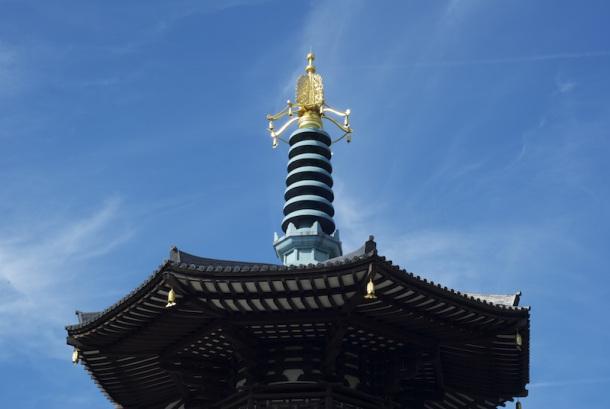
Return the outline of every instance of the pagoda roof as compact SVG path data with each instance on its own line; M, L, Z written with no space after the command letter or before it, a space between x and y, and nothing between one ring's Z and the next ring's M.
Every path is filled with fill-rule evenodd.
M325 323L345 321L346 341L363 348L374 349L411 345L419 349L426 362L418 371L418 389L441 392L435 399L424 400L424 407L432 409L494 408L517 396L527 396L525 387L529 380L529 307L519 307L520 293L509 295L491 295L467 293L448 288L402 269L377 253L376 244L371 238L357 251L322 263L303 266L289 266L202 258L172 247L169 259L163 262L146 281L112 306L101 312L77 312L79 324L67 326L68 343L80 349L83 363L94 379L110 399L126 408L145 407L153 409L171 407L186 393L164 358L187 349L220 358L248 347L230 331L235 325L247 327L250 334L261 339L307 338L313 330L318 335L330 330ZM377 300L364 300L366 282L371 276L375 285ZM171 288L176 291L176 307L166 308L167 294ZM195 344L200 337L215 339L207 347ZM517 332L522 339L522 345L515 344ZM304 322L313 323L311 328L303 326Z

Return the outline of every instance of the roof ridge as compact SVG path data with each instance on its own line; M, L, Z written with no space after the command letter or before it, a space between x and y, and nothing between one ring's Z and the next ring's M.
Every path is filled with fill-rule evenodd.
M170 247L170 261L177 263L193 264L198 265L233 265L269 265L267 266L278 265L273 263L255 262L250 262L235 260L231 260L211 258L203 257L192 254L179 249L175 246Z

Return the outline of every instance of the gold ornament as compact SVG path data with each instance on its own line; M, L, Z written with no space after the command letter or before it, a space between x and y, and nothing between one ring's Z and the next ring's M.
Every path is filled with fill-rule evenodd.
M176 294L172 287L167 295L167 301L166 308L168 308L172 307L176 305Z
M277 145L281 134L293 123L298 121L298 128L308 128L319 129L323 128L322 118L324 118L331 122L344 132L344 135L332 142L334 143L346 137L350 143L352 130L349 123L349 118L351 113L349 109L343 112L332 108L327 105L324 98L324 89L322 77L316 73L316 68L313 63L315 55L311 52L306 55L308 63L305 69L306 73L300 76L297 81L296 92L296 102L292 103L289 99L285 108L277 114L270 114L266 117L269 122L268 130L272 139L272 145L274 149ZM287 116L291 118L276 131L273 122L285 116ZM329 113L343 119L343 123L328 115Z
M75 366L76 365L79 363L80 359L80 351L76 348L74 348L72 355L72 362Z
M375 293L375 287L372 278L370 278L368 283L367 284L366 295L363 297L368 300L373 300L377 298L377 297Z

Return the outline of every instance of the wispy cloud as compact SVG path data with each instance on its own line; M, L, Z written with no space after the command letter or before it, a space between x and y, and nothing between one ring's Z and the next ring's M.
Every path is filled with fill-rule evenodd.
M555 93L558 94L565 94L570 92L573 91L576 86L576 82L565 79L558 75L555 79L556 88Z
M422 59L407 63L394 63L387 61L380 64L350 64L351 68L364 69L371 69L382 68L385 70L403 70L407 68L445 68L465 66L488 65L496 65L526 63L534 63L564 60L597 59L610 57L610 51L594 51L590 52L557 53L499 58L464 59L448 60L430 60ZM566 90L570 91L571 87Z
M395 65L394 68L417 67L448 67L453 66L484 65L509 64L520 63L541 62L561 60L566 60L604 58L610 57L610 51L601 50L603 51L577 52L553 53L525 56L518 56L498 58L471 59L457 60L422 61L406 64Z
M349 34L354 18L362 8L363 2L350 2L349 6L342 2L330 2L326 3L317 3L311 6L296 40L293 49L295 63L293 71L288 73L285 77L279 92L284 99L286 95L292 97L295 86L295 79L304 72L306 52L312 51L317 55L324 55L324 78L331 78L336 74L331 70L341 58L345 51L346 38Z
M340 181L335 204L337 225L340 230L345 252L349 252L361 246L371 233L375 236L380 253L409 271L456 289L471 292L504 292L509 293L522 289L513 287L517 282L522 284L525 278L517 280L516 276L524 273L522 266L531 265L535 260L550 257L549 251L559 249L565 252L578 252L579 248L566 238L564 220L529 222L520 224L512 222L490 224L482 222L465 228L459 228L433 224L425 228L410 228L405 225L396 225L388 221L386 206L381 199L371 204L363 196L349 192ZM403 215L400 220L410 218Z
M161 39L166 34L172 30L175 26L185 19L195 15L212 14L239 7L255 5L269 1L267 0L228 0L221 2L193 2L177 6L173 4L165 7L164 17L149 25L145 29L141 30L138 36L123 44L112 47L112 50L118 54L126 54L134 52ZM143 6L149 8L149 4Z
M599 378L587 378L566 380L546 381L536 382L529 384L529 388L561 387L577 385L596 384L610 383L610 377L601 377Z
M97 78L79 81L73 82L75 85L83 87L106 87L113 86L117 85L121 83L121 79L118 77L105 77L101 78Z
M20 88L21 82L20 70L18 68L18 54L17 49L6 44L0 41L0 98L11 96Z
M86 271L80 271L83 261L106 254L129 238L133 232L128 227L115 225L120 209L120 200L112 199L91 215L75 220L57 220L49 226L19 226L20 232L4 238L0 243L0 286L3 296L0 302L0 343L2 352L0 358L8 359L20 351L25 353L33 351L54 356L65 353L62 327L73 318L74 299L71 295L78 293L79 281L86 278Z
M571 91L575 88L576 84L577 83L567 81L565 82L561 82L557 83L557 91L560 93L566 93Z

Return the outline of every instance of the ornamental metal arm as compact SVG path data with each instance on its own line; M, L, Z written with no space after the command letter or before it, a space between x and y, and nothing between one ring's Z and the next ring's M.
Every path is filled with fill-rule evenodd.
M347 143L351 142L351 134L353 131L350 125L349 118L350 118L351 110L347 109L343 112L337 110L330 107L326 105L323 105L320 110L321 117L326 119L335 125L344 132L344 135L334 141L333 140L333 144L339 141L345 137L347 137ZM342 124L334 118L326 114L327 112L335 115L338 117L343 118L343 122Z
M298 120L298 117L293 117L293 118L289 120L281 126L277 132L275 130L273 126L273 121L269 121L269 128L270 135L272 139L272 148L276 148L278 144L278 140L286 141L278 137L293 123Z
M272 147L276 149L279 139L283 141L279 136L293 123L298 120L298 117L294 117L294 114L299 112L301 108L298 104L294 104L289 99L286 106L283 110L278 113L274 114L268 114L266 117L269 122L268 125L268 130L272 139ZM274 122L280 119L285 116L292 117L288 121L283 124L276 132Z
M269 114L266 116L267 120L272 121L278 120L284 116L288 115L289 116L293 116L294 113L299 111L299 105L293 103L289 100L287 100L287 104L285 108L281 111L275 114Z

